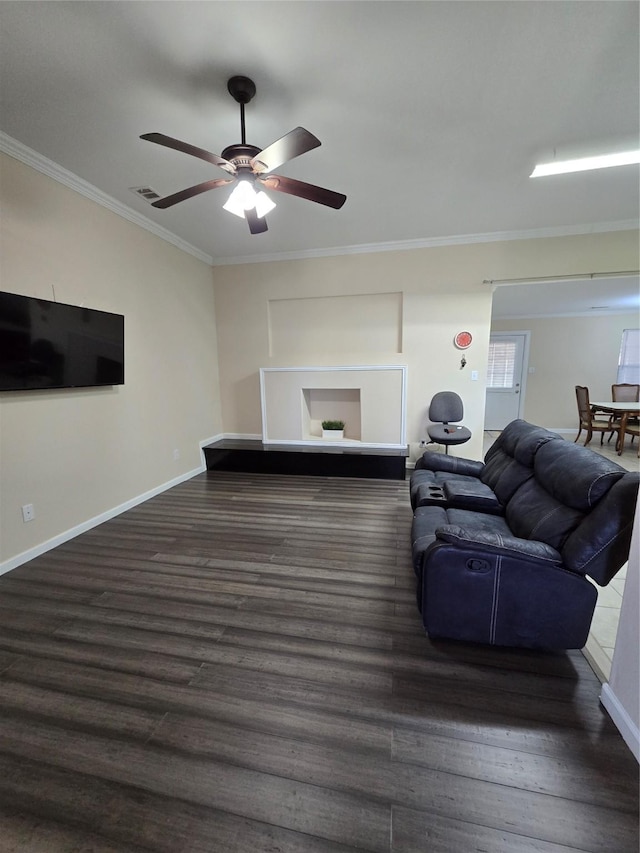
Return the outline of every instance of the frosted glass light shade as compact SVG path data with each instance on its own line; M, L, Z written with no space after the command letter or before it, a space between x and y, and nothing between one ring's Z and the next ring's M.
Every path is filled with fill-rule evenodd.
M274 209L276 205L266 194L263 190L256 194L255 203L256 215L261 218Z
M239 180L230 195L227 201L223 206L224 209L233 214L242 218L245 216L245 211L254 207L255 203L256 194L251 183L246 180Z
M245 218L245 211L255 208L258 217L262 217L275 208L275 203L262 191L256 193L252 184L246 180L240 180L231 193L223 208L229 212L242 218Z

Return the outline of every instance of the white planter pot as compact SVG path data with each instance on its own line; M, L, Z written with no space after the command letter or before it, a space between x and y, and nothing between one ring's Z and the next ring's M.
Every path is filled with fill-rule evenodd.
M344 430L330 430L322 429L322 440L342 440L344 437Z

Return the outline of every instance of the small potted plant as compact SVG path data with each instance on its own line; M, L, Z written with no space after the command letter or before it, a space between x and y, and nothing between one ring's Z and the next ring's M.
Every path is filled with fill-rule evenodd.
M345 422L342 420L322 420L322 438L332 440L340 440L344 438L344 434Z

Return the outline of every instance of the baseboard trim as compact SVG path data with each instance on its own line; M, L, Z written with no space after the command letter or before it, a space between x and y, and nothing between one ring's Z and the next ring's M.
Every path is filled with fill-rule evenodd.
M633 721L626 710L610 687L606 682L603 686L600 697L600 702L606 710L638 762L640 763L640 730Z
M62 544L132 508L169 489L203 472L205 468L203 463L201 467L191 470L125 502L85 521L5 561L0 564L0 576Z

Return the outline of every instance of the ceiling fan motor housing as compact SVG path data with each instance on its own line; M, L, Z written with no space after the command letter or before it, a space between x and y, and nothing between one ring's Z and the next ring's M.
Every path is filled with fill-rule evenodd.
M259 154L261 149L255 146L244 144L235 144L225 148L221 153L222 158L231 162L239 169L246 168L251 168L251 160Z

